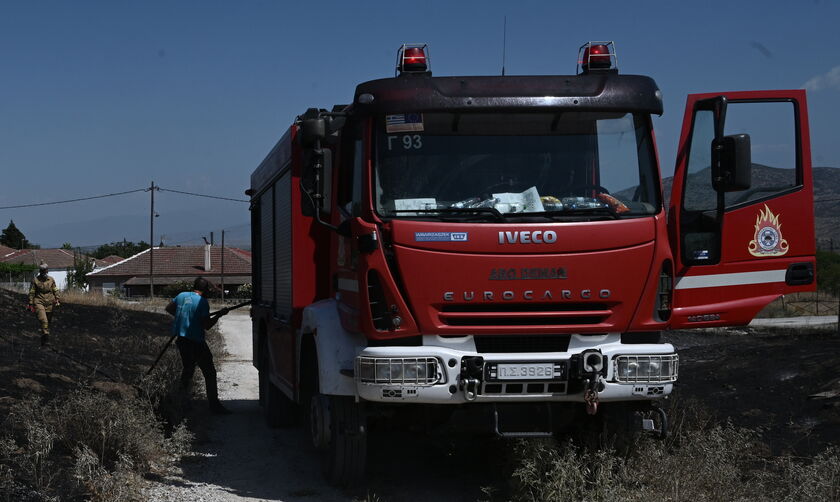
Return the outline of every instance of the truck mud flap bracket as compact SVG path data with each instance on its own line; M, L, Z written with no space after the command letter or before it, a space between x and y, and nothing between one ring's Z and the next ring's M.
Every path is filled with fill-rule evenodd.
M514 404L494 403L492 407L493 430L497 436L507 438L526 438L549 437L553 436L553 417L551 405L547 403L528 403Z

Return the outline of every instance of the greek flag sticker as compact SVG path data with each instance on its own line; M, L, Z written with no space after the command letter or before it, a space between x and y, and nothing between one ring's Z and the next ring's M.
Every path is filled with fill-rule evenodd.
M422 113L407 113L403 114L385 115L387 133L410 132L422 132L424 129Z
M468 241L468 232L415 232L415 242L464 242Z

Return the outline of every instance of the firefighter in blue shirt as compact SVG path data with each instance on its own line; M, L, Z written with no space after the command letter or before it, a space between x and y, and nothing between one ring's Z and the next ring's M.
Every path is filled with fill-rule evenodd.
M166 311L175 317L173 324L173 335L177 335L176 344L180 354L183 365L181 380L182 389L187 390L192 380L196 365L200 368L205 379L206 391L210 409L213 413L224 414L230 413L219 401L215 366L211 352L205 340L205 331L213 327L221 316L228 312L221 311L211 316L209 309L209 304L205 296L210 289L210 284L206 279L199 277L194 280L193 291L180 293L167 305Z

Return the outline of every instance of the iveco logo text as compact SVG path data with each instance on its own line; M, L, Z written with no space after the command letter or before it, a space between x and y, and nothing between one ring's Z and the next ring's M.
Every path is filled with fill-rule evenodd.
M556 232L550 230L548 231L501 231L498 233L499 239L499 244L513 244L517 243L526 244L534 243L538 244L545 243L554 243L557 239Z
M500 292L488 291L465 291L461 292L458 299L467 302L476 300L493 301L500 299L509 301L518 299L525 300L541 300L566 299L578 298L587 299L595 298L608 299L611 295L610 289L602 289L595 291L590 289L586 289L575 291L564 289L562 290L545 290L541 291L527 290L519 294L512 291L504 291ZM452 291L443 292L443 297L444 301L456 301L456 293Z

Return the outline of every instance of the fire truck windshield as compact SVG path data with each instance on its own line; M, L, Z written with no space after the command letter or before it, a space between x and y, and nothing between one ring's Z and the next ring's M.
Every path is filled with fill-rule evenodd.
M374 175L375 202L378 213L386 217L428 218L446 214L447 218L463 213L514 216L607 214L616 217L636 217L656 214L661 208L658 177L651 138L649 117L642 114L562 111L554 113L433 113L389 115L376 125Z

